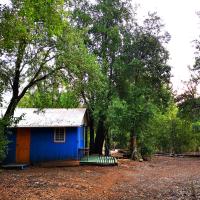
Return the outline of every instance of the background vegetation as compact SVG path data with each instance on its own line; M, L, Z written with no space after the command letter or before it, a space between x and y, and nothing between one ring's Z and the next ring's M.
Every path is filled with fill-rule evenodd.
M44 1L26 0L18 1L12 0L10 6L0 5L0 62L1 66L0 77L0 103L6 94L10 93L11 97L6 111L2 117L0 124L0 160L5 156L8 142L6 138L6 129L12 121L15 107L54 108L87 107L90 118L90 147L91 153L102 153L103 145L105 145L105 153L109 155L109 149L114 147L129 149L129 154L133 159L137 159L139 154L143 156L150 156L155 152L163 152L178 153L198 150L200 143L200 98L197 91L200 78L199 40L196 41L196 61L191 69L192 74L191 79L187 84L187 89L182 95L177 95L172 92L170 80L171 74L171 67L167 63L169 56L166 46L170 39L170 34L166 32L159 16L151 12L141 25L137 20L136 9L132 8L130 0L97 0L94 4L87 0Z

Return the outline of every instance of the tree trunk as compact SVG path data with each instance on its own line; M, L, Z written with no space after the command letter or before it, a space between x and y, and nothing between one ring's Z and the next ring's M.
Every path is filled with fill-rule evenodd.
M15 109L16 109L17 105L20 100L19 98L13 97L12 98L9 104L5 113L3 117L4 120L8 121L13 117Z
M95 141L95 146L94 153L101 155L102 155L103 145L105 139L106 131L104 124L104 120L101 118L99 121L97 128L96 136Z
M107 131L105 138L105 156L110 156L110 137Z
M132 129L130 137L130 147L131 159L134 160L138 160L137 144L137 138L136 133L134 129Z

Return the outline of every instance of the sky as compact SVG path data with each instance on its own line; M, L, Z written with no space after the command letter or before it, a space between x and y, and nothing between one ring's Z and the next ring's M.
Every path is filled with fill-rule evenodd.
M200 0L133 0L133 4L134 3L140 4L138 11L138 18L142 19L145 16L147 16L148 11L152 12L156 11L158 15L162 20L165 25L165 30L169 32L171 36L171 40L167 46L170 53L170 58L169 63L172 67L172 76L173 74L172 81L174 90L178 90L179 94L183 89L183 85L182 81L186 81L189 79L190 75L188 68L188 66L192 66L194 63L194 54L195 50L193 41L199 37L200 33L200 19L195 12L200 11Z
M192 43L193 40L197 39L200 34L200 19L195 12L200 11L200 0L132 0L133 6L135 3L140 5L137 12L138 14L137 19L141 20L146 17L148 12L157 12L158 16L160 16L162 20L165 25L165 30L169 32L171 36L171 40L167 46L167 48L170 52L170 56L169 65L172 66L172 74L173 76L171 80L173 84L173 89L178 91L179 94L183 89L183 85L182 81L186 81L189 79L190 75L188 68L188 66L192 66L194 63L194 52L195 50ZM1 4L10 2L8 0L0 0Z

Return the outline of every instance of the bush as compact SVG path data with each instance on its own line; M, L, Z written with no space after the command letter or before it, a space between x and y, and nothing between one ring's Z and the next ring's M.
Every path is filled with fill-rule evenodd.
M8 142L6 134L6 126L8 123L4 120L0 119L0 161L1 163L6 156L8 143Z
M154 154L155 150L155 148L153 146L144 144L141 146L141 150L140 150L142 158L143 157L150 157Z

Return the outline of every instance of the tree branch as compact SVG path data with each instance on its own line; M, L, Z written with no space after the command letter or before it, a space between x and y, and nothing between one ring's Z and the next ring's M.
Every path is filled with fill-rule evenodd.
M29 89L33 86L37 84L39 82L46 79L57 71L61 70L63 67L58 67L60 68L57 68L53 70L47 74L46 74L41 77L37 79L32 79L27 85L27 87L26 85L19 96L20 99L24 96L28 89Z
M17 58L15 65L15 72L14 74L12 88L13 92L13 96L17 97L19 92L19 88L20 74L20 68L23 58L26 46L26 42L25 40L21 40L19 44Z
M41 51L46 47L43 47L39 48L38 52L34 54L36 55L30 60L28 61L30 62L25 62L22 66L20 70L20 73L24 68L26 64L32 65L31 64L35 61L33 60L37 60L37 57L40 52L41 54ZM40 66L44 66L45 63L46 65L46 63L56 57L54 55L53 58L51 58L47 60L46 60L51 50L55 48L55 46L54 46L52 47L47 50L43 59L43 61Z

